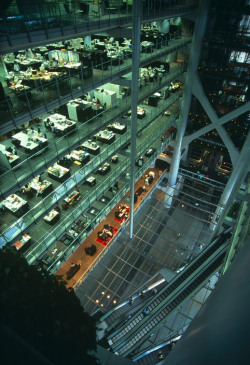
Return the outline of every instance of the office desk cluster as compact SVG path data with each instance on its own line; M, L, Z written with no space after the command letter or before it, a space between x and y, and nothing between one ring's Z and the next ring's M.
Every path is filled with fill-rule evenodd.
M29 205L27 201L15 194L13 194L9 196L4 200L3 199L2 204L12 213L16 216L19 217L26 213L29 209Z
M64 167L57 164L54 164L54 165L48 168L48 176L57 181L62 182L66 180L66 179L70 177L70 170Z
M34 153L48 146L48 140L40 135L37 131L31 129L27 129L26 131L19 132L11 137L13 138L11 139L15 140L15 144L24 148L26 153Z
M43 121L45 125L46 129L48 129L52 130L51 126L55 127L52 129L58 134L63 135L67 133L76 129L76 122L67 119L66 116L55 113L56 114L53 114L49 117L44 119Z

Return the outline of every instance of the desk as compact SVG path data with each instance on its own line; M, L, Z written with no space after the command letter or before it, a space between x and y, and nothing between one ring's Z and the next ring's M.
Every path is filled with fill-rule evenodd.
M43 122L44 122L46 126L47 124L48 119L50 121L48 122L56 123L60 123L65 122L67 118L66 117L66 116L56 113L53 114L49 116L51 117L49 117L44 119Z
M60 215L58 211L54 209L52 211L48 213L49 214L44 217L45 222L51 225L52 225L58 221L60 217Z
M152 42L146 41L145 41L141 42L142 53L143 52L148 53L152 52L154 44Z
M16 241L13 245L14 248L15 246L16 250L22 250L25 245L29 242L30 242L31 238L28 234L24 234L20 240Z
M71 265L70 269L66 272L67 278L67 280L70 280L76 273L80 268L80 264L71 264Z
M90 141L86 141L80 146L84 147L85 150L90 153L94 155L98 155L100 152L100 146L99 146L94 142Z
M5 207L12 213L16 216L19 217L21 216L29 210L29 206L28 202L21 198L15 194L12 194L4 200L2 202Z
M110 198L109 198L104 195L98 200L104 204L106 204L110 202Z
M106 241L109 239L107 238L112 238L113 236L113 227L109 225L104 225L104 228L100 231L98 233L98 238L104 241Z
M129 208L127 206L123 205L118 207L118 211L115 211L115 217L118 219L122 220L123 218L127 219L129 216Z
M51 182L46 180L42 181L44 182L40 182L39 183L38 178L33 178L35 179L32 179L29 185L37 194L39 197L39 195L44 197L45 196L53 190L53 186Z
M111 162L115 164L118 163L118 156L115 155L111 158Z
M72 227L71 225L71 230L72 230L76 233L78 234L86 228L89 224L90 223L86 220L83 220L79 219Z
M100 174L105 175L110 169L110 165L107 163L105 163L96 171Z
M57 132L62 135L67 133L75 129L76 129L76 122L68 120L67 120L65 116L61 115L56 113L56 114L51 115L49 118L44 119L44 122L45 126L49 126L54 124L54 127Z
M17 58L16 59L15 61L19 64L20 68L20 70L26 70L28 66L29 67L30 67L38 69L40 65L41 65L43 61L41 60L36 59L32 58L23 58L23 56L21 60Z
M94 207L92 207L86 212L88 213L95 216L99 214L98 213L100 212L100 210Z
M153 148L151 148L147 150L145 154L146 157L149 157L153 155L155 151L155 149Z
M143 119L146 115L146 110L139 107L137 107L137 118L139 119ZM128 116L131 116L131 111L132 110L128 111Z
M103 130L105 131L101 131L95 135L95 138L100 141L104 143L111 144L115 139L115 134L107 130Z
M30 90L31 88L29 86L23 85L19 83L18 85L18 83L13 86L10 86L9 89L13 91L18 95L19 94L21 94Z
M74 150L70 153L71 154L66 156L70 156L74 161L85 162L85 163L89 161L90 161L90 157L89 153L88 153L84 151L79 150L77 151L78 150Z
M17 140L20 142L20 146L25 148L25 152L29 153L33 152L34 153L38 151L43 148L47 147L49 141L45 138L41 137L39 133L38 132L34 130L28 129L27 132L29 133L20 132L12 136L13 140Z
M49 167L47 171L48 171L48 176L57 181L61 182L65 181L69 176L70 178L70 170L57 164L52 165L54 166Z
M0 165L9 169L17 165L19 158L20 157L6 150L6 146L0 144Z
M127 126L125 125L121 125L121 124L117 122L118 123L114 123L107 126L109 127L106 127L110 130L119 134L124 134L126 132L127 128Z
M39 88L41 83L44 84L49 83L47 82L55 81L55 77L56 78L62 83L61 79L62 80L64 76L64 73L62 72L50 72L47 71L43 72L38 72L35 74L23 73L23 82L28 84L30 86Z
M78 70L81 66L81 62L69 62L63 65L63 67L65 67L69 69L73 69Z
M94 186L96 184L96 180L95 177L90 177L85 181L87 185L88 184L90 186Z
M64 199L65 202L69 204L69 206L71 206L77 202L81 199L81 196L79 192L78 191L74 191L70 196Z

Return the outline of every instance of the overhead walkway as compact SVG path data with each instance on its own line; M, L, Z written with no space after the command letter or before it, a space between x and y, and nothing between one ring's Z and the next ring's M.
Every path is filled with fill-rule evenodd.
M202 287L207 280L216 272L222 263L226 253L228 244L227 241L231 234L231 227L220 235L172 280L168 284L163 286L156 295L149 297L145 297L141 304L137 306L136 310L133 314L131 310L126 314L120 317L120 319L115 319L114 315L111 311L102 317L100 321L109 322L109 318L112 318L112 324L108 325L106 329L106 334L105 338L109 345L109 349L115 353L125 357L133 357L137 349L161 324L189 298L198 290ZM148 308L149 314L144 314L144 308Z

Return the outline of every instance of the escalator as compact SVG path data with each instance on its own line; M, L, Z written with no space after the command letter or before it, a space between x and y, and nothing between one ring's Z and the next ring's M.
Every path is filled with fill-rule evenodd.
M218 237L198 256L168 284L163 287L157 295L149 298L140 305L135 308L133 312L126 316L125 314L121 317L115 320L114 313L111 313L104 319L107 320L109 316L113 316L113 322L106 329L106 339L110 346L110 350L122 356L126 357L131 355L141 343L145 341L156 328L163 322L165 322L167 317L175 311L191 296L200 289L213 273L217 271L223 261L227 248L227 240L231 235L230 228ZM145 316L143 310L146 306L149 310L149 314Z

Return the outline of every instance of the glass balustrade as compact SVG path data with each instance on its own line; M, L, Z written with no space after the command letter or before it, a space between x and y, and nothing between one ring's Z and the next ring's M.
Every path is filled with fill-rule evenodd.
M79 244L85 240L88 234L87 231L87 227L76 237L75 237L68 247L67 247L61 252L59 257L55 259L53 263L48 267L48 271L53 272L51 273L55 272L62 263L62 260L66 261L69 257L79 245ZM117 203L117 201L121 200L122 198L128 190L129 189L129 185L125 183L113 197L106 207L105 205L96 218L89 222L93 227L97 224L101 222L103 219Z
M60 236L65 230L69 229L73 222L77 220L98 198L100 198L103 193L118 179L120 175L124 173L128 165L128 161L124 160L123 163L119 164L119 169L116 169L110 173L108 177L102 181L102 183L98 185L98 189L96 189L92 192L85 198L79 201L79 202L75 208L72 208L67 217L62 220L58 222L57 226L53 230L53 231L49 233L45 240L47 242L53 242L54 236L58 240ZM34 260L33 255L33 248L24 255L29 261L29 255L32 254L32 260ZM42 251L43 253L44 247L43 242L39 242L38 245L40 248L40 255ZM36 246L36 253L38 250ZM52 235L52 238L49 237Z
M55 272L62 263L62 255L64 262L73 253L75 249L87 236L86 228L80 235L75 238L69 246L65 250L61 252L59 257L55 259L53 263L48 267L48 271ZM111 200L100 212L96 218L91 222L93 226L94 225L98 224L110 211L124 196L129 190L129 185L128 183L123 186L119 191ZM142 174L148 169L154 159L161 151L161 143L156 149L154 155L145 162L143 166L136 171L135 176L135 180L139 179ZM164 142L168 144L171 141L173 136L171 136ZM98 259L99 261L102 255L100 255Z
M77 186L90 174L104 161L114 154L117 150L129 140L129 131L124 135L122 136L103 151L102 156L97 156L84 167L77 172L62 185L54 191L47 197L34 207L17 221L14 225L4 231L0 241L1 246L13 240L20 234L30 226L32 225L34 220L36 220L47 212L54 204L59 202ZM148 140L138 140L136 156L137 157L141 156L152 142L161 136L164 131L172 125L176 118L177 114L174 114L160 125L157 123L157 128ZM80 202L77 209L80 213L85 210L97 199L94 193L92 196L88 196L88 199ZM111 184L114 179L114 177L111 173L107 181ZM119 174L122 174L122 168L119 164ZM129 166L129 161L127 161L127 166ZM103 182L103 186L108 187ZM101 192L99 188L98 193Z
M2 194L13 186L27 179L27 171L29 171L30 175L37 175L37 171L43 167L51 165L54 162L59 159L71 149L73 149L82 143L89 136L93 134L104 126L112 119L121 118L123 111L127 110L131 105L131 94L129 96L117 103L109 109L90 119L85 123L77 122L75 133L70 132L60 137L54 138L50 138L48 141L48 146L40 150L15 166L14 168L2 174L2 178L0 184ZM162 86L182 74L182 68L180 65L176 65L162 80L161 85L157 82L150 83L139 90L139 97L141 100L145 98L155 91L159 90L159 86L164 87ZM176 97L174 93L166 102L170 105L169 101ZM148 115L143 125L145 125L152 116ZM153 112L157 114L158 110L157 107Z
M66 30L67 34L71 34L90 29L98 29L105 25L114 26L125 25L132 22L132 7L130 2L123 1L121 6L121 1L112 2L112 6L106 6L107 2L93 2L73 0L69 2L54 0L46 1L30 0L27 2L18 1L1 7L0 18L0 29L2 34L11 36L16 35L15 40L17 40L20 33L32 34L42 30L51 38L56 27L60 29L59 34L63 35ZM198 1L187 1L173 0L169 2L162 0L153 0L149 1L142 1L142 20L152 20L156 17L173 16L179 16L188 13L198 5Z
M30 88L28 91L22 92L15 96L8 98L0 103L0 110L3 110L1 122L3 124L10 121L11 119L17 122L25 117L28 121L36 116L40 109L40 114L47 110L55 108L55 103L65 103L71 99L80 96L85 90L85 92L95 88L110 80L110 78L116 78L121 76L121 72L129 72L132 65L132 58L125 57L121 64L120 60L118 65L111 61L106 62L94 65L86 69L83 65L73 76L69 73L59 77L54 77L52 81L46 82L40 80L39 85L35 88ZM178 39L162 42L158 50L152 48L153 54L153 58L158 59L166 53L170 53L184 46L191 41L191 37L183 37L182 39ZM141 63L145 64L145 62L152 60L151 52L149 53L141 53Z
M130 127L124 135L117 137L116 141L104 149L101 154L95 157L88 163L72 176L63 184L57 188L39 203L17 221L14 229L12 227L5 230L0 241L1 246L6 242L12 241L15 237L32 224L34 220L36 220L43 215L56 203L60 202L65 195L70 193L77 186L90 174L104 161L109 159L112 155L120 149L122 145L129 141L130 135ZM138 131L142 130L145 126L164 110L166 109L166 104L164 107L153 109L145 119L138 123ZM168 102L168 106L175 102L180 97L181 91L169 97ZM176 117L174 114L168 121L168 125L165 123L163 126L162 133L167 128L166 126L171 125ZM138 145L139 155L141 154L140 145ZM150 142L149 140L146 145ZM145 147L144 143L143 147Z

